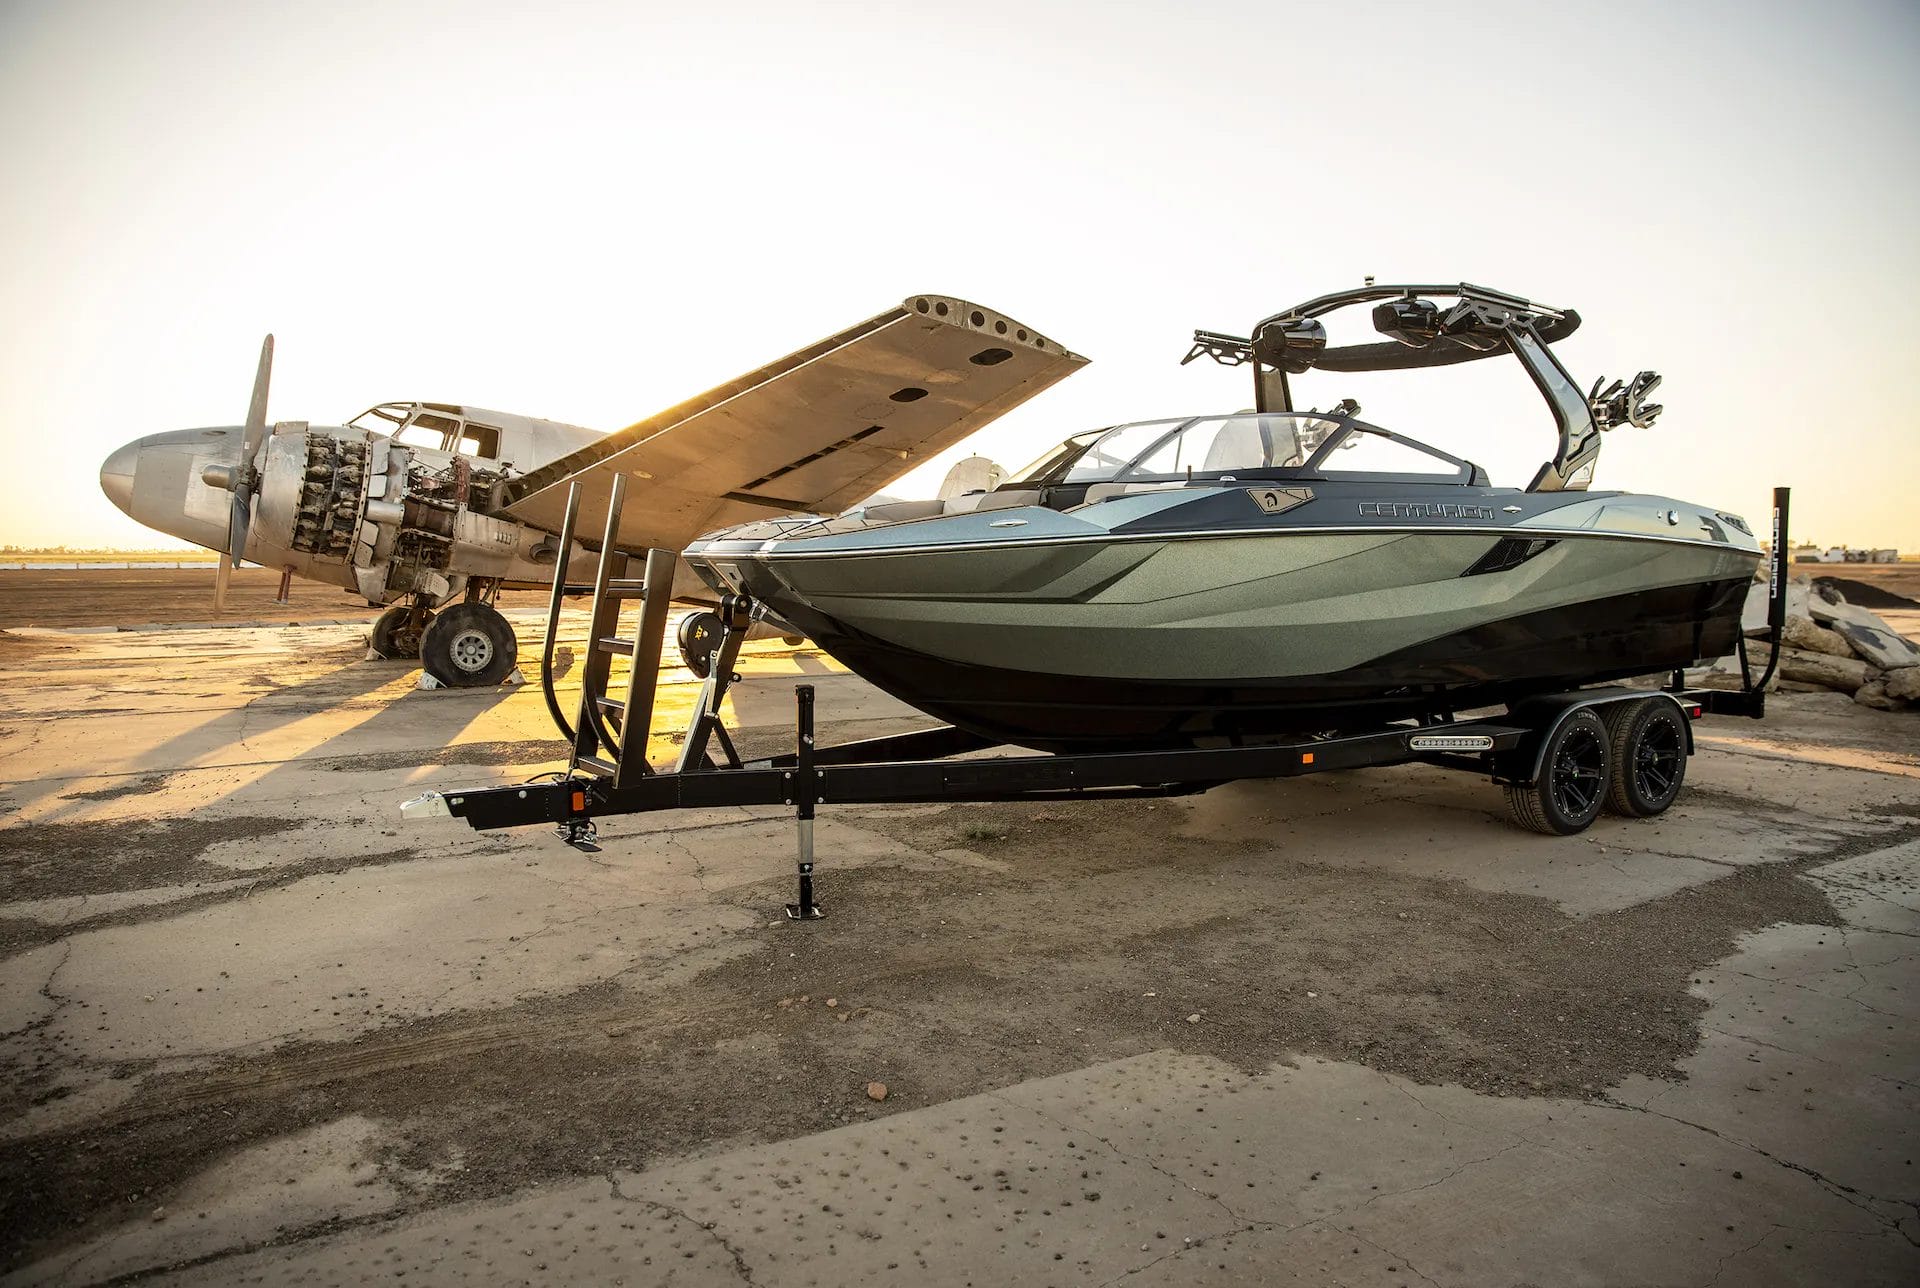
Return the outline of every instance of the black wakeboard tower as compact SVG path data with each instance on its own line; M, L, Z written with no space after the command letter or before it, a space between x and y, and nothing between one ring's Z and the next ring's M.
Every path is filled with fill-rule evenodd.
M1183 365L1203 355L1227 366L1253 364L1257 412L1295 411L1288 377L1309 371L1362 372L1446 366L1509 353L1519 359L1552 411L1560 437L1556 456L1540 466L1527 491L1585 490L1591 482L1603 432L1621 423L1647 428L1663 408L1644 401L1662 379L1653 371L1641 371L1630 381L1599 379L1585 395L1548 347L1577 330L1581 319L1575 310L1552 308L1494 289L1472 285L1376 285L1370 280L1360 288L1317 297L1259 321L1249 338L1198 330ZM1329 347L1322 315L1363 303L1374 303L1371 320L1386 342Z

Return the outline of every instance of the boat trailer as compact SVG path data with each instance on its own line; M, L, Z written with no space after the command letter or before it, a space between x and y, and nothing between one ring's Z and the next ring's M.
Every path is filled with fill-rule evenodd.
M814 822L819 805L993 802L1185 796L1230 782L1420 762L1485 775L1511 791L1540 792L1558 766L1545 763L1562 729L1581 713L1652 701L1671 703L1682 717L1685 756L1693 752L1691 722L1706 713L1763 717L1766 687L1777 668L1786 607L1789 488L1774 489L1768 604L1769 657L1762 675L1753 676L1743 631L1737 644L1742 686L1736 690L1688 688L1681 670L1662 689L1584 688L1526 698L1496 716L1437 715L1344 735L1161 750L973 756L1000 744L949 725L826 747L815 745L815 688L797 684L793 751L744 763L720 715L755 606L743 596L725 596L718 607L719 637L674 766L656 769L647 758L677 553L649 549L639 579L627 576L632 556L616 547L626 479L614 477L598 564L591 586L568 583L568 555L579 514L579 484L569 489L539 669L543 694L553 721L573 749L567 767L523 784L427 792L400 807L406 819L453 816L482 831L547 823L567 845L595 849L596 817L733 806L787 806L793 810L797 836L797 894L785 910L794 921L823 916L814 896ZM571 721L555 693L553 659L564 597L592 594L580 703ZM614 658L629 658L624 697L608 695ZM619 636L622 604L640 601L639 624L631 637Z

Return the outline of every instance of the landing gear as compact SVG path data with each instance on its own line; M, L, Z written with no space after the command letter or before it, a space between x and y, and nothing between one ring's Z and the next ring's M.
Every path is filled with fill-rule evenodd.
M420 655L423 637L434 615L430 609L403 601L390 607L374 622L369 645L377 655L386 659L413 659Z
M677 634L677 644L684 666L697 677L705 679L711 672L714 654L720 643L724 628L723 620L715 613L703 610L689 615L683 619Z
M498 611L483 603L467 601L445 609L426 628L418 650L423 669L441 684L451 687L483 687L501 684L513 669L517 659L517 640L511 626Z
M1682 714L1671 701L1656 699L1611 705L1606 712L1612 767L1606 803L1611 812L1632 817L1651 817L1664 812L1677 796L1684 781L1688 759L1687 736Z
M1535 782L1525 785L1508 785L1506 791L1511 815L1518 826L1546 834L1570 835L1584 830L1596 819L1607 799L1612 769L1612 740L1602 719L1590 709L1581 709L1561 721L1549 737Z

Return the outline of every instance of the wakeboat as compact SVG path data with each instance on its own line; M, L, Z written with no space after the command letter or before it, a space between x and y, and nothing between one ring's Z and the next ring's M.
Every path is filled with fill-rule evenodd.
M1255 411L1129 423L1073 436L998 487L941 501L875 503L838 516L800 515L738 525L695 541L685 556L707 584L806 635L850 670L920 710L987 739L1056 752L1232 745L1274 736L1331 734L1393 720L1445 721L1457 712L1680 667L1733 652L1760 548L1745 520L1719 509L1661 496L1588 490L1605 432L1619 425L1649 426L1661 408L1645 400L1660 379L1650 371L1583 393L1549 347L1579 326L1579 315L1478 286L1368 286L1313 299L1260 321L1249 338L1199 331L1189 355L1254 369ZM1445 365L1507 354L1519 361L1548 405L1559 446L1525 489L1493 486L1480 465L1360 418L1351 400L1326 411L1294 409L1288 377L1312 370L1353 373ZM1339 309L1367 305L1384 341L1329 347L1323 317Z

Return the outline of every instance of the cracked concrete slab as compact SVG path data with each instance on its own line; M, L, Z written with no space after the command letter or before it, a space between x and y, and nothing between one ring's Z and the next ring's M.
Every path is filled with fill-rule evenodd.
M1161 1052L819 1135L615 1177L612 1202L592 1182L531 1194L509 1203L457 1209L195 1267L193 1282L361 1282L426 1274L499 1282L533 1262L604 1282L631 1265L666 1265L708 1253L703 1283L1013 1282L1110 1284L1381 1283L1705 1283L1736 1261L1742 1283L1801 1282L1843 1254L1854 1283L1906 1283L1916 1251L1885 1218L1800 1170L1667 1118L1581 1102L1486 1098L1455 1088L1412 1087L1357 1065L1314 1060L1252 1077L1213 1060ZM607 1249L584 1226L612 1223L622 1201L647 1213Z
M358 662L353 628L70 637L0 666L0 807L7 809L0 877L0 1052L10 1088L0 1133L17 1162L15 1282L95 1282L123 1274L198 1282L745 1282L1328 1283L1909 1282L1916 1277L1914 964L1920 931L1920 767L1907 718L1787 697L1767 722L1706 721L1683 803L1657 821L1604 820L1583 837L1555 840L1510 831L1487 784L1426 767L1231 786L1182 802L979 809L828 807L818 826L827 923L785 925L794 836L778 810L725 809L607 820L597 855L563 850L543 834L400 827L392 807L421 789L524 780L558 753L537 691L415 693L407 666ZM803 650L750 649L731 714L746 746L773 751L789 739L794 679L821 684L822 717L852 735L898 728L903 709ZM665 719L692 701L688 677L669 667Z
M222 1241L265 1244L286 1231L329 1222L352 1222L389 1211L401 1202L403 1179L382 1171L375 1158L383 1137L378 1123L352 1115L239 1152L154 1204L145 1221L130 1223L111 1237L29 1269L7 1282L108 1280L155 1266L189 1260L204 1247L206 1229L220 1229Z
M54 927L66 926L136 908L148 908L244 887L247 883L244 877L228 880L49 898L0 903L0 918L19 918Z

